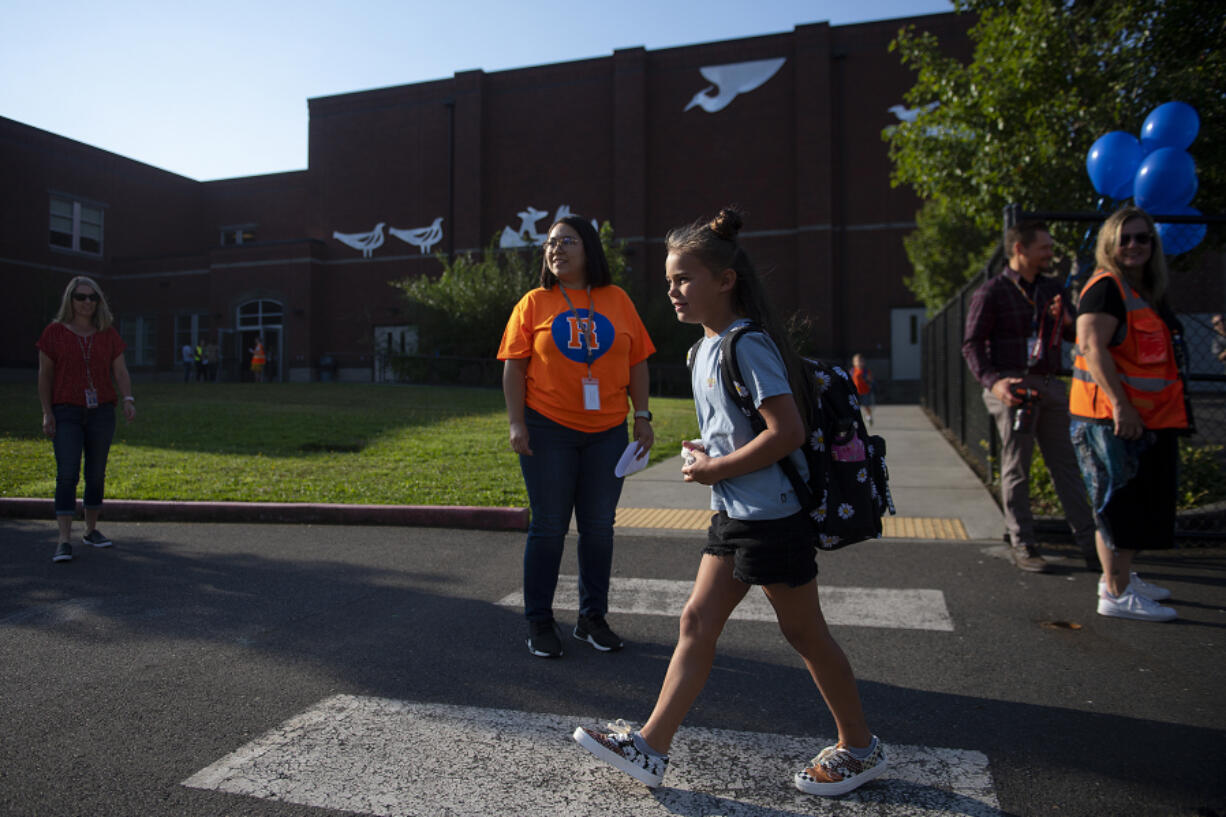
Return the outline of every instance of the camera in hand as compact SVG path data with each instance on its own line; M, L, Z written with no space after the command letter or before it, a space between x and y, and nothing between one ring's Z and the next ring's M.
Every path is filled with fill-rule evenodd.
M1028 434L1033 432L1037 413L1037 406L1039 399L1039 393L1037 389L1014 384L1010 386L1009 390L1013 397L1022 402L1013 408L1013 432Z

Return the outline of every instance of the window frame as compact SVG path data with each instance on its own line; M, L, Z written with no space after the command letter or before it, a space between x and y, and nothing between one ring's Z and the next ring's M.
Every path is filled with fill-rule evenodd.
M48 239L50 248L54 251L67 252L97 257L103 256L105 231L105 205L80 197L49 190L48 209ZM56 203L67 206L71 213L56 212ZM84 244L89 241L96 241L97 249L91 249ZM61 221L61 226L68 226L68 230L56 229L56 219ZM54 241L56 235L66 237L67 243ZM97 233L96 237L87 234L89 228L95 228ZM62 224L64 219L69 221L69 225ZM96 214L96 220L92 217Z

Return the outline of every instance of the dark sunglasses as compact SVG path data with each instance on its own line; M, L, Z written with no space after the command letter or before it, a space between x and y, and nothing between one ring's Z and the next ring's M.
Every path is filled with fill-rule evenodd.
M91 293L87 294L83 293L76 293L74 292L72 296L74 300L81 302L90 301L96 303L100 302L100 296L95 293Z
M1152 235L1148 232L1142 232L1138 233L1120 233L1119 246L1123 247L1128 246L1134 242L1140 246L1145 246L1150 244L1152 240Z

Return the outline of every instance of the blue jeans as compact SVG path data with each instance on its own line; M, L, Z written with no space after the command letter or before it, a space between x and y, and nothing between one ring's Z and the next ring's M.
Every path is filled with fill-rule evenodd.
M92 409L70 404L55 404L53 410L56 426L53 443L57 469L54 506L56 515L74 515L77 484L80 476L83 453L84 461L85 487L83 504L85 508L98 508L102 506L106 464L116 424L115 403L106 403Z
M553 619L552 605L567 531L573 510L577 521L580 615L601 617L607 612L613 543L613 524L623 481L613 471L629 439L625 423L605 431L593 433L574 430L554 422L531 409L524 410L532 456L520 455L520 463L529 497L531 516L524 557L524 594L526 619L534 622Z

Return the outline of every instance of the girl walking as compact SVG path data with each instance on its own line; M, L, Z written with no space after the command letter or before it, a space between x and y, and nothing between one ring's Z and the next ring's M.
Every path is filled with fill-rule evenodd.
M851 666L826 626L818 598L815 532L777 461L790 454L804 477L808 469L797 450L807 434L799 401L807 401L810 392L802 364L768 309L763 288L750 260L735 240L743 221L736 210L724 209L710 224L698 223L672 231L667 238L666 273L671 301L681 322L702 324L705 334L692 363L692 383L702 440L681 472L685 480L711 486L713 516L692 592L681 617L679 638L655 706L645 725L635 732L621 720L607 732L578 727L572 737L589 752L651 787L661 784L673 738L712 670L717 639L733 610L754 585L759 585L774 608L782 634L800 655L837 725L838 742L822 751L794 775L794 785L803 792L827 796L844 794L881 775L888 766L883 748L866 723ZM718 354L720 340L729 330L751 320L767 331L746 334L737 345L738 363L767 429L757 436L721 387Z

